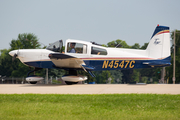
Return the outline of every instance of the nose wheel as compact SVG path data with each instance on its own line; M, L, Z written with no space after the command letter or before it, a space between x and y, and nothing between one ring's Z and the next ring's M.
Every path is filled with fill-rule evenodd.
M30 84L36 84L38 82L36 81L34 82L30 82Z
M31 84L36 84L37 82L37 80L38 82L41 78L35 75L29 75L34 72L42 69L43 68L35 68L35 69L29 72L28 73L26 78L26 82L27 81Z

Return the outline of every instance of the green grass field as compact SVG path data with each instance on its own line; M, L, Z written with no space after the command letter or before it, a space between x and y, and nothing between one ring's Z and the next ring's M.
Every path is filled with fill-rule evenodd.
M116 120L123 119L121 120L128 119L147 119L151 120L156 119L165 120L163 119L175 120L180 119L180 95L168 95L146 94L117 94L95 95L68 95L48 94L44 95L40 94L20 94L22 95L14 94L8 95L0 94L0 120L16 119L20 120L29 119L33 119L31 120L37 119L48 120L52 119L59 120L67 120L65 119L77 120L81 119L84 120L88 119L93 120Z

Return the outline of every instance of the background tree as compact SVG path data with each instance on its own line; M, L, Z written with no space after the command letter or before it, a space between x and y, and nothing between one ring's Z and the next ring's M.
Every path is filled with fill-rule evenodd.
M136 43L132 46L130 47L133 49L139 49L140 47L139 43Z
M180 30L176 30L175 39L176 44L175 49L176 54L175 57L175 67L176 65L175 69L176 67L175 71L176 83L180 83L180 66L179 68L180 64ZM169 82L172 83L173 83L172 79L173 75L173 63L174 57L173 59L174 53L173 54L174 46L175 45L172 45L171 50L171 66L167 67L166 68L166 77L164 78L169 79ZM172 40L174 40L174 30L171 35Z
M29 49L40 48L40 44L38 42L37 36L31 33L22 33L24 34L19 34L17 39L13 39L10 43L10 49L5 49L1 50L0 63L0 71L1 75L5 75L9 77L26 77L28 72L30 71L29 67L20 62L19 59L15 59L12 63L12 57L8 54L11 50L22 49ZM42 71L38 74L42 74L44 72Z
M118 39L113 41L112 41L108 43L107 42L108 47L112 47L123 48L130 48L130 47L125 41Z
M40 44L39 44L37 36L32 33L22 33L24 34L19 34L17 39L13 39L10 44L11 48L11 50L22 49L33 49L40 48Z
M143 47L142 45L141 48L139 48L145 50L147 47L149 43L144 43Z
M13 64L12 63L12 58L8 53L11 51L7 49L3 49L2 51L1 49L0 63L0 75L3 76L11 76L11 74L15 65ZM16 61L15 62L16 64Z
M48 71L48 75L54 78L57 77L59 78L66 74L66 71L62 69L49 69ZM44 75L45 75L45 74L44 73Z
M102 84L106 84L109 77L110 78L112 79L111 83L112 81L113 83L113 77L111 75L110 71L106 70L107 71L96 71L94 72L96 76L95 81L96 79L96 83Z
M122 83L122 79L123 73L122 74L121 70L111 70L110 73L112 77L113 80L112 83L117 83L115 84Z
M134 82L138 83L139 82L140 72L137 70L133 70L133 73L132 78Z

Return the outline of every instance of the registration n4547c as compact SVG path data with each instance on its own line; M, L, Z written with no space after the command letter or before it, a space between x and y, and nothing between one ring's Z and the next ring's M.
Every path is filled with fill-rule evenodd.
M135 61L133 60L125 60L121 61L117 60L108 61L110 60L105 60L102 66L102 68L134 68Z

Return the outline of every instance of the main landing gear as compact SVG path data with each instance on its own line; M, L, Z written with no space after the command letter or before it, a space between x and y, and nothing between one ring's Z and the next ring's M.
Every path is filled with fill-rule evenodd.
M87 80L87 76L77 75L77 71L75 70L69 70L69 74L67 75L62 76L62 80L65 81L66 84L69 85L77 84L80 80L81 81Z
M71 81L65 81L66 84L69 85L77 84L79 82L73 82L70 80L74 78L71 76L77 76L77 71L75 70L69 70L69 74L70 75L66 75L62 77L63 80L63 77L68 77L69 76L69 80Z
M69 85L77 84L79 82L73 82L65 81L66 84Z

